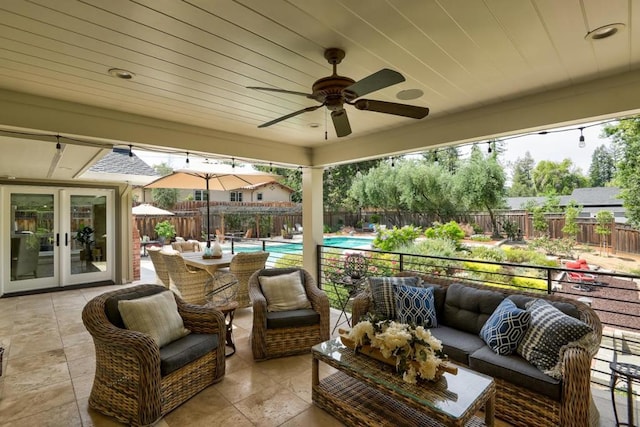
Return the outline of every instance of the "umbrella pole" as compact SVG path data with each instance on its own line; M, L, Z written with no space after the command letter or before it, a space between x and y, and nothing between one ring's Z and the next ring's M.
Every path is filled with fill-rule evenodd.
M207 206L206 212L207 210L207 237L206 235L207 243L207 248L211 248L210 235L210 203L209 182L209 177L205 177L206 182Z

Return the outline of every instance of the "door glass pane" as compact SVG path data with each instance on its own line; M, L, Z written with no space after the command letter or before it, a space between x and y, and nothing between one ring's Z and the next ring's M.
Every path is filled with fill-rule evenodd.
M106 271L107 259L107 200L106 196L72 195L70 199L70 217L71 275Z
M50 194L31 194L11 193L11 280L15 281L54 276L54 196Z

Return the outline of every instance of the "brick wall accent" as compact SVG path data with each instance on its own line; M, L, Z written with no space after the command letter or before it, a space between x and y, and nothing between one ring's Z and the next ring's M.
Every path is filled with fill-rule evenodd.
M133 242L133 280L135 281L140 280L140 251L141 247L139 230L135 227L133 227L132 244ZM133 219L133 224L135 224L135 219Z

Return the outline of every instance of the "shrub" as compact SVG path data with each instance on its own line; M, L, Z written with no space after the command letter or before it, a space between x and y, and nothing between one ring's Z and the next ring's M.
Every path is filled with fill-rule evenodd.
M532 278L524 277L513 277L511 281L514 287L521 288L526 291L547 291L547 281L543 279Z
M158 236L167 240L169 240L175 236L176 232L175 228L170 222L165 220L156 224L155 231Z
M395 226L391 229L387 229L379 230L373 242L372 243L373 247L385 251L395 251L402 246L414 241L421 233L421 228L409 225L401 228Z
M470 236L470 240L474 241L483 242L487 242L491 241L491 237L483 234L475 234Z
M471 258L483 260L488 260L496 262L504 262L507 258L505 253L502 249L498 248L491 248L483 246L479 246L471 249Z
M444 257L451 258L459 257L459 252L454 242L448 239L437 238L435 239L428 239L414 244L402 247L400 251L409 254ZM458 268L459 262L457 261L432 258L427 258L404 256L404 269L414 271L432 274L452 274L453 270Z
M447 238L451 240L456 242L465 238L465 234L461 227L454 221L451 221L445 224L435 223L434 222L434 226L429 228L425 232L425 236L429 238Z

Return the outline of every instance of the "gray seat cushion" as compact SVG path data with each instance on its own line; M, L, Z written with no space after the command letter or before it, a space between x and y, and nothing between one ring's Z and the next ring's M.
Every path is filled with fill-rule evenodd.
M440 327L430 329L432 335L441 341L443 345L443 350L450 360L467 365L469 365L469 355L486 346L483 340L477 335L462 331L446 326L438 326Z
M160 354L161 376L165 376L175 371L210 352L217 348L219 344L219 339L217 334L190 334L182 338L172 342L160 348Z
M562 392L561 380L555 379L543 373L520 356L515 354L504 356L499 355L492 351L487 345L483 347L469 356L469 367L481 373L507 381L518 386L546 396L556 401L560 401Z
M447 289L444 307L444 314L442 323L448 326L477 335L480 333L481 328L505 297L501 292L486 290L482 290L458 284L452 284Z
M293 310L276 312L266 312L267 329L273 329L293 327L297 327L312 326L320 323L320 314L312 309L301 309L297 310Z

